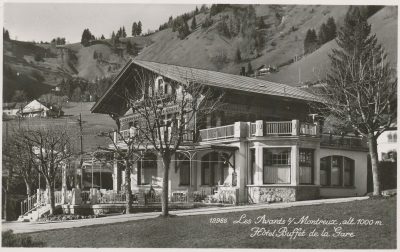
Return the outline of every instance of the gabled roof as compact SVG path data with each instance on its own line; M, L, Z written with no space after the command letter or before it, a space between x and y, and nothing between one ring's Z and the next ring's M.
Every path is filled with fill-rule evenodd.
M113 95L112 91L118 84L120 79L131 69L130 66L135 65L151 71L155 73L166 77L175 81L183 83L192 82L197 82L206 85L225 89L236 90L250 93L263 94L307 101L315 101L319 98L304 90L284 84L276 83L264 80L243 76L207 70L160 63L140 60L130 60L118 75L113 83L105 93L92 108L91 111L96 113L100 112L99 109L101 103L109 97Z
M249 92L261 94L265 94L305 100L315 101L315 97L311 94L298 88L283 84L271 82L264 80L238 75L236 75L219 72L201 69L171 65L138 60L134 60L131 62L162 75L179 82L198 81L206 85Z

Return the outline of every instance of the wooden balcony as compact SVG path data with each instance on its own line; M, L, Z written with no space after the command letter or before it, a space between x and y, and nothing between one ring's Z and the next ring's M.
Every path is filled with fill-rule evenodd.
M234 124L230 125L229 125L218 127L217 127L206 129L199 130L200 138L201 140L199 141L209 141L223 139L233 138L234 136Z
M122 141L123 139L127 139L132 136L136 134L140 134L140 131L137 131L132 129L128 129L126 130L122 130L120 131L120 135L117 135L117 141ZM185 133L184 133L182 137L183 142L193 142L194 138L193 136L193 132L189 131ZM162 130L161 132L163 132ZM170 130L169 131L170 133Z
M287 121L266 121L259 120L255 122L237 122L233 124L222 126L199 130L198 135L197 142L209 142L243 138L264 137L287 137L296 136L315 137L320 138L320 145L323 147L341 148L350 149L363 149L367 148L366 142L361 137L351 136L341 136L324 134L320 135L319 130L319 125L317 124L301 122L297 120ZM127 138L134 134L139 133L131 129L130 129L120 131L121 136L119 136L117 141L122 141L122 138ZM193 143L195 140L194 135L192 131L189 131L183 135L183 143Z

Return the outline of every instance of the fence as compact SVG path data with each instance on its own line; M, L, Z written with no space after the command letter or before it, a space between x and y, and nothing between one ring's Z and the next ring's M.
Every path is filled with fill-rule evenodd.
M111 190L103 193L100 193L100 195L98 198L98 204L106 204L121 203L125 203L126 201L126 196L125 192L115 192Z
M35 208L36 208L37 204L37 195L35 194L36 195L28 196L28 198L21 202L21 214L25 214L25 213L29 212Z

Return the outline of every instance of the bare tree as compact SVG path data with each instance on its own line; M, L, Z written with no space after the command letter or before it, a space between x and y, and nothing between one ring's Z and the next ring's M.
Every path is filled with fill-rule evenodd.
M132 198L131 181L132 165L136 163L140 159L141 159L146 151L148 143L144 139L138 130L131 128L128 136L124 136L120 131L117 131L117 138L121 140L118 144L116 141L118 139L114 139L113 133L108 134L109 139L113 142L113 149L104 148L100 148L102 149L114 153L114 160L118 161L121 160L124 162L125 170L125 184L126 206L125 213L129 214L132 207Z
M350 126L357 132L368 139L369 151L371 159L374 189L373 195L381 195L379 178L377 147L377 139L391 124L396 117L397 89L397 78L393 73L388 63L385 61L386 55L382 46L378 44L375 35L370 35L370 25L368 25L366 17L363 17L357 7L351 7L345 18L345 24L339 32L337 40L340 49L334 49L330 56L332 64L332 69L331 73L328 77L327 84L315 90L316 95L320 97L324 106L319 110L325 115L331 115Z
M178 151L183 143L192 143L196 141L196 123L209 114L216 110L221 103L223 94L223 90L212 89L203 83L201 79L197 79L189 72L182 74L179 82L165 77L162 78L158 76L168 76L168 73L163 73L159 70L159 75L141 68L136 70L133 80L134 85L126 87L122 98L126 101L127 105L137 117L137 122L136 129L138 133L148 144L149 148L158 154L162 161L163 168L162 191L162 216L168 216L168 186L170 165L172 156Z
M24 140L30 154L35 169L41 174L42 174L46 181L46 185L49 193L50 205L50 214L55 214L55 194L54 192L55 184L62 170L63 166L65 166L73 154L72 149L72 144L67 130L61 127L44 127L46 128L26 129L20 133L19 137Z
M31 152L30 152L28 147L25 143L23 139L19 138L23 133L21 129L17 129L13 134L14 137L8 138L5 144L5 148L3 152L5 157L8 161L8 164L12 166L13 173L23 179L26 187L26 194L30 197L32 194L32 189L34 182L36 179L38 174L34 168L34 164L33 164Z

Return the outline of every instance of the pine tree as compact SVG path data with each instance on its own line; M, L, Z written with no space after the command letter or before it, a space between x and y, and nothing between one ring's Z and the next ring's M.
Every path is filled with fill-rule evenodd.
M328 33L328 37L329 41L335 38L337 34L337 29L334 18L333 17L329 17L331 18L328 18L326 25Z
M9 31L3 28L3 40L6 41L10 41L10 38Z
M82 34L81 40L81 44L86 47L87 46L89 45L90 41L90 40L94 40L94 37L89 30L89 29L85 28Z
M122 28L122 37L125 38L126 38L127 34L126 33L124 25Z
M141 21L139 21L137 27L137 35L141 35L142 31L142 25Z
M317 39L316 31L313 29L308 29L306 35L304 42L304 50L305 54L307 54L313 52L318 46L318 37Z
M324 104L325 111L325 115L334 116L345 125L349 125L357 132L367 139L371 161L373 184L373 195L380 195L381 192L378 165L377 140L380 134L389 128L392 122L396 119L397 87L397 77L386 60L386 54L382 46L378 43L376 35L371 33L371 25L368 24L366 16L361 13L359 7L355 6L350 6L344 20L344 24L339 31L336 40L338 45L338 49L333 49L330 55L331 69L327 79L327 84L322 91L320 97Z
M136 22L133 22L132 29L132 36L136 36L137 34L137 32L138 26Z
M103 34L101 36L101 40L104 40L105 38Z
M191 25L191 29L192 31L196 29L197 25L196 20L196 18L194 14Z
M190 33L189 27L187 23L188 22L186 22L182 19L180 19L180 23L177 29L178 31L178 36L181 40L188 36Z
M113 30L111 37L111 41L114 45L115 41L115 33Z
M194 12L196 16L199 12L199 10L197 6L196 5L195 12Z
M330 40L329 37L329 31L326 24L324 22L320 27L318 34L318 41L319 45L323 45L324 44Z

